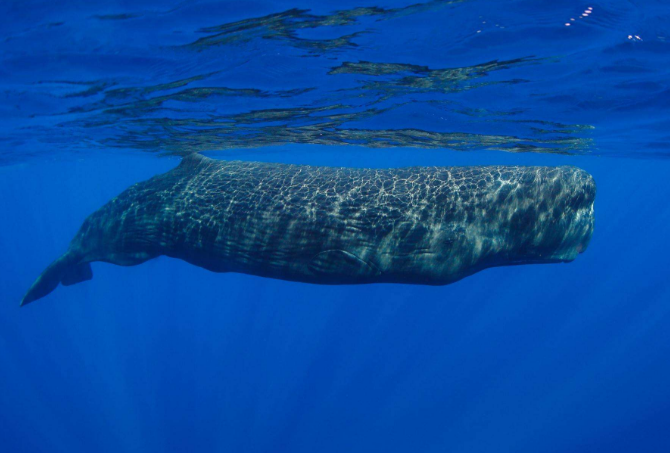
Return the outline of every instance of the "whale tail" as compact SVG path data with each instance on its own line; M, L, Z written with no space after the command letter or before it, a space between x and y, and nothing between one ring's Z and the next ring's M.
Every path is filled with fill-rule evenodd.
M79 262L79 259L70 252L67 252L48 266L35 281L23 298L21 302L22 306L41 298L49 294L61 283L65 286L71 285L92 279L93 275L89 262Z

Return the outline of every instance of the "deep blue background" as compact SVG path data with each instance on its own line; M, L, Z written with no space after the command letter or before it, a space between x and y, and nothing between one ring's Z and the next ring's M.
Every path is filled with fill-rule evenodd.
M667 141L667 47L661 19L669 15L663 2L613 2L606 4L511 2L506 7L476 0L437 11L402 15L370 26L374 30L340 53L313 55L292 43L262 38L191 54L160 46L190 43L199 28L301 7L321 14L362 4L318 3L301 2L193 3L170 15L162 2L3 2L2 83L0 179L0 450L10 452L173 452L196 451L305 452L504 452L670 452L670 261ZM327 69L344 61L366 60L457 67L526 56L555 57L556 62L500 71L477 80L529 79L519 84L397 94L396 102L414 101L389 113L366 118L358 127L396 129L402 127L520 137L524 143L542 139L545 133L528 127L526 120L592 125L596 128L563 135L593 141L576 155L475 151L461 154L447 149L372 149L348 146L287 145L208 153L212 157L342 166L471 165L483 164L578 165L593 174L598 186L595 233L589 249L572 263L489 269L445 288L395 285L315 286L233 274L215 274L165 257L129 269L96 262L92 281L58 290L24 309L17 305L34 278L65 249L86 216L130 185L178 165L178 157L158 158L140 151L159 151L106 141L134 129L136 119L214 117L228 111L327 105L357 75L326 76ZM105 89L151 86L207 72L205 65L224 72L211 85L280 90L317 85L306 97L288 98L178 100L158 109L110 118L99 105L86 112L63 113L99 101ZM64 80L111 83L98 93L72 98L62 86L44 81ZM593 6L593 23L566 39L565 19ZM153 146L184 152L172 130L147 133L162 140ZM475 35L482 13L499 20L506 27ZM137 13L138 18L97 22L93 14ZM252 66L224 66L248 55ZM453 101L445 112L429 100ZM77 121L103 121L101 129ZM639 34L644 41L628 40L629 33Z
M385 165L474 163L577 164L591 172L597 180L596 231L588 251L571 264L490 269L448 287L384 285L330 287L292 283L239 275L214 274L165 257L131 269L98 263L91 282L57 290L45 299L20 309L17 303L36 275L64 249L86 215L132 183L173 167L178 160L130 157L43 163L0 168L1 197L3 266L0 281L0 358L0 437L7 451L529 451L666 451L670 446L667 425L670 415L670 351L667 223L669 188L661 183L670 171L668 164L621 159L520 157L494 153L434 155L399 150L384 154ZM379 156L332 149L299 153L287 146L273 154L249 154L248 158L333 165L379 165Z

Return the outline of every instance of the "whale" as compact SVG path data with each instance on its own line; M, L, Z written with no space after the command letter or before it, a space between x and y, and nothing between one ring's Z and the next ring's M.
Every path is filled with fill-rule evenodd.
M174 169L132 186L87 217L65 253L46 268L26 293L20 304L25 305L51 293L60 284L68 286L92 279L91 262L104 262L124 266L137 265L160 256L175 258L214 272L233 272L298 282L329 285L383 283L446 285L490 267L525 264L570 262L586 250L594 230L595 181L586 171L572 166L503 166L413 167L384 169L327 167L273 163L217 160L198 154L187 155Z

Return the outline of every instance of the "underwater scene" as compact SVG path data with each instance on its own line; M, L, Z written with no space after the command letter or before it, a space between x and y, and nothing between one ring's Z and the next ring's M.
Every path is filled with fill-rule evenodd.
M168 452L670 452L670 0L587 2L572 0L174 0L2 0L0 12L0 451L9 453Z

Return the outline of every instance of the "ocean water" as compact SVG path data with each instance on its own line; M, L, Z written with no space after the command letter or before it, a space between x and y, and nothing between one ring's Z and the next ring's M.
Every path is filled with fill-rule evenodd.
M670 452L670 237L670 2L664 1L383 1L37 1L0 2L0 446L2 452L660 452ZM595 231L588 250L571 263L494 268L443 287L400 285L319 286L234 274L216 274L164 256L133 268L94 263L94 280L64 288L21 309L18 302L38 274L63 251L87 216L129 186L175 167L181 157L195 151L221 159L382 168L421 165L576 165L596 179Z

